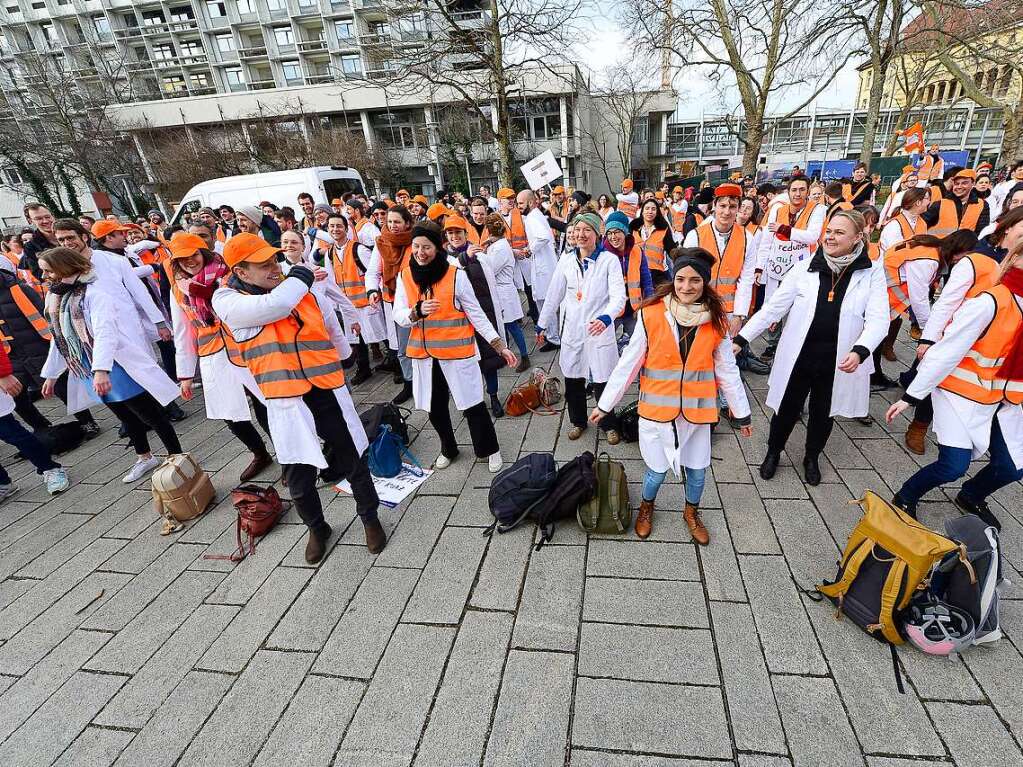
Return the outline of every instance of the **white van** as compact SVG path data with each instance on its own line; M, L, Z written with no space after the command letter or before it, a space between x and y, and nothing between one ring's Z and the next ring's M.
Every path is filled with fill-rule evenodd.
M288 206L293 208L300 219L302 214L296 198L302 192L310 192L315 202L329 204L332 199L341 197L344 192L360 193L364 192L363 180L358 171L344 166L317 166L290 170L225 177L205 181L193 187L184 196L173 217L171 224L179 224L184 211L194 212L203 207L216 207L226 204L236 208L242 205L256 205L265 200L281 207Z

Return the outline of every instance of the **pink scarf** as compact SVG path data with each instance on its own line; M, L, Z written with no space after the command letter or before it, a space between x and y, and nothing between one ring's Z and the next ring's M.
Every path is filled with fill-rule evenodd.
M219 286L219 282L228 272L227 266L218 254L208 261L196 275L190 278L184 277L176 277L177 288L194 311L198 319L206 326L212 326L217 320L211 305L212 295Z

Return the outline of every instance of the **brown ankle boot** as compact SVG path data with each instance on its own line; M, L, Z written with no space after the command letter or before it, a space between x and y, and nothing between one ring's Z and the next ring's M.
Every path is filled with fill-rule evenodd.
M929 426L929 424L913 420L909 426L904 439L906 447L913 453L919 455L924 455L926 451L926 436Z
M256 477L266 468L273 463L273 458L264 450L263 452L254 454L251 462L240 474L240 481L244 483L249 481Z
M321 561L326 552L327 544L332 534L332 528L324 522L324 529L318 532L310 530L305 551L305 558L308 564L315 564Z
M708 545L710 540L709 534L700 517L700 513L698 507L687 502L685 506L684 517L686 523L695 542L700 545Z
M640 505L635 524L635 530L636 534L640 539L644 539L648 538L652 531L652 521L654 510L654 501L643 500Z
M886 340L882 342L881 353L884 359L893 362L899 361L894 349L894 342Z
M387 540L385 532L378 519L364 524L367 550L373 554L379 553L385 548Z

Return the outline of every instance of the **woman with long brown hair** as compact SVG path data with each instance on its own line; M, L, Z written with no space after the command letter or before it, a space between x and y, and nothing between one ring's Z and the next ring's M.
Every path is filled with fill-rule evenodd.
M720 387L744 437L752 436L749 404L737 368L728 331L728 318L721 301L710 282L715 257L702 248L679 248L671 252L671 281L658 286L652 296L642 304L631 339L614 369L589 419L596 424L612 411L634 379L639 375L639 446L647 468L635 530L640 539L651 534L655 498L668 470L685 476L685 519L695 542L706 546L710 537L699 516L699 505L711 456L711 425L718 421L717 392Z
M390 353L379 368L393 373L393 383L403 383L403 388L392 401L398 405L412 398L413 364L406 354L409 332L409 328L395 321L393 309L398 275L408 265L411 255L413 216L409 209L401 205L395 205L388 210L385 219L385 226L377 240L366 271L365 282L370 304L375 306L383 301Z

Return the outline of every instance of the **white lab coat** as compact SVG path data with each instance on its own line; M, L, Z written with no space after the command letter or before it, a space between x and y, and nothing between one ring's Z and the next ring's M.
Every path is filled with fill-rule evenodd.
M693 424L680 415L674 422L663 423L639 418L639 444L643 460L651 470L662 472L671 469L678 476L681 472L680 467L699 469L709 467L711 460L711 428L709 424ZM597 406L605 412L610 412L639 373L645 362L648 346L641 314L630 340L610 377ZM714 370L717 383L735 417L744 418L750 415L750 406L734 357L731 339L726 336L714 350ZM678 327L670 312L664 310L677 345Z
M952 268L937 299L931 308L927 322L920 325L923 329L921 339L935 342L941 339L954 314L966 299L967 294L977 281L973 263L967 258L962 258Z
M163 406L175 400L179 393L179 388L156 363L147 339L139 332L137 315L124 311L117 295L112 294L105 283L98 280L88 285L83 301L85 321L94 339L91 363L93 371L111 371L114 362L118 363L132 379L150 394ZM75 413L101 403L93 388L92 381L68 374L67 404L69 413ZM55 342L51 340L48 355L42 370L42 377L55 380L67 370L66 362L59 352Z
M1023 407L1006 402L991 405L978 403L937 386L954 370L976 341L986 330L995 316L995 302L991 296L982 294L964 302L954 315L943 337L929 349L917 369L916 376L906 392L910 397L921 399L931 394L934 411L933 427L940 445L971 450L974 461L986 452L989 446L993 418L997 417L1009 452L1017 469L1023 468ZM1015 297L1017 303L1023 311L1023 298Z
M527 238L530 255L529 279L535 300L540 300L546 295L559 259L555 251L555 238L546 216L539 208L535 208L522 218Z
M478 260L489 268L493 274L496 282L495 302L500 304L504 322L508 323L519 319L523 317L521 302L515 284L515 274L516 262L509 242L504 238L498 238L483 252L477 254ZM498 330L503 333L503 328Z
M740 311L731 313L743 317L747 316L750 306L757 262L757 241L744 227L740 227L742 234L745 239L745 252L744 261L737 284L733 304ZM717 246L717 252L711 252L718 259L724 254L728 241L725 236L714 227L713 219L709 219L700 226L708 226L714 234ZM683 242L683 248L699 248L699 235L696 228L688 233ZM733 230L726 233L730 238Z
M864 268L852 272L840 311L835 377L833 386L831 416L860 417L868 413L870 391L869 378L874 369L872 359L868 356L852 374L837 370L837 364L858 344L872 352L887 335L889 324L889 308L885 281L882 272L874 268ZM820 280L819 273L808 271L813 259L807 259L794 265L774 293L744 327L740 334L748 341L754 340L772 324L787 317L769 378L768 406L777 412L815 314Z
M379 291L383 299L382 287L382 259L378 248L375 243L366 268L365 280L367 291ZM388 346L393 351L397 351L399 346L393 315L393 303L382 299L380 305L383 310L384 322Z
M337 277L332 263L328 262L329 249L325 258L325 267L328 273L327 281L331 283L339 292L345 296L344 300L335 300L335 308L343 313L346 325L344 329L348 341L353 344L358 342L358 335L367 343L375 343L388 340L385 314L381 305L374 306L371 304L364 307L355 307L347 297L342 288L337 282ZM348 312L354 312L354 321L359 323L361 332L356 335L348 318ZM360 260L363 255L372 251L360 249ZM364 274L363 280L368 290L369 286ZM368 224L363 227L364 231L373 225ZM336 298L338 294L332 291L330 295ZM348 307L342 306L347 301Z
M822 232L827 211L827 205L818 205L809 218L806 229L792 228L789 240L782 240L764 228L760 243L761 259L766 277L766 287L765 296L769 298L778 287L789 270L796 264L811 257L811 249L819 240ZM767 223L776 222L782 205L772 205L768 217Z
M126 257L107 251L92 249L90 258L99 283L105 287L107 293L113 296L122 312L128 306L134 307L140 331L148 341L151 354L151 344L159 338L156 326L161 323L166 323L166 319Z
M898 219L893 219L884 225L881 231L878 242L880 254L880 259L882 259L889 249L901 243L906 239L903 235L901 223ZM918 217L904 210L903 213L911 227L915 227Z
M435 362L439 364L457 409L464 410L483 401L482 377L478 364L480 357L478 350L472 357L453 360L435 360L430 357L423 359L411 358L413 370L413 397L417 408L429 411L432 393L432 367ZM454 305L465 313L475 330L489 343L500 337L490 322L477 300L470 281L462 269L452 266L456 269ZM396 285L393 313L395 322L405 327L412 327L413 321L403 280L399 274Z
M250 340L257 335L265 325L286 317L310 290L299 279L285 279L270 292L262 295L247 295L226 287L219 288L214 294L212 301L214 310L239 342ZM301 397L266 398L269 428L278 463L311 465L321 469L327 468L311 411ZM345 385L333 390L340 407L357 452L361 455L368 445L368 439L348 389ZM334 310L334 305L321 290L312 290L322 313L327 331L339 354L348 347Z
M918 326L923 327L927 324L930 314L930 286L936 276L939 266L938 262L930 259L921 259L903 263L899 270L900 277L907 284L909 302Z
M12 397L4 391L0 390L0 418L9 415L15 411L15 403ZM0 268L4 268L1 265Z
M589 378L596 382L606 382L619 359L613 320L622 313L626 300L625 284L618 258L609 251L601 250L596 258L588 257L585 271L577 256L577 250L572 250L562 255L550 283L538 324L540 328L549 328L560 319L561 350L558 361L565 378ZM588 325L601 315L605 315L613 321L598 336L589 336Z

